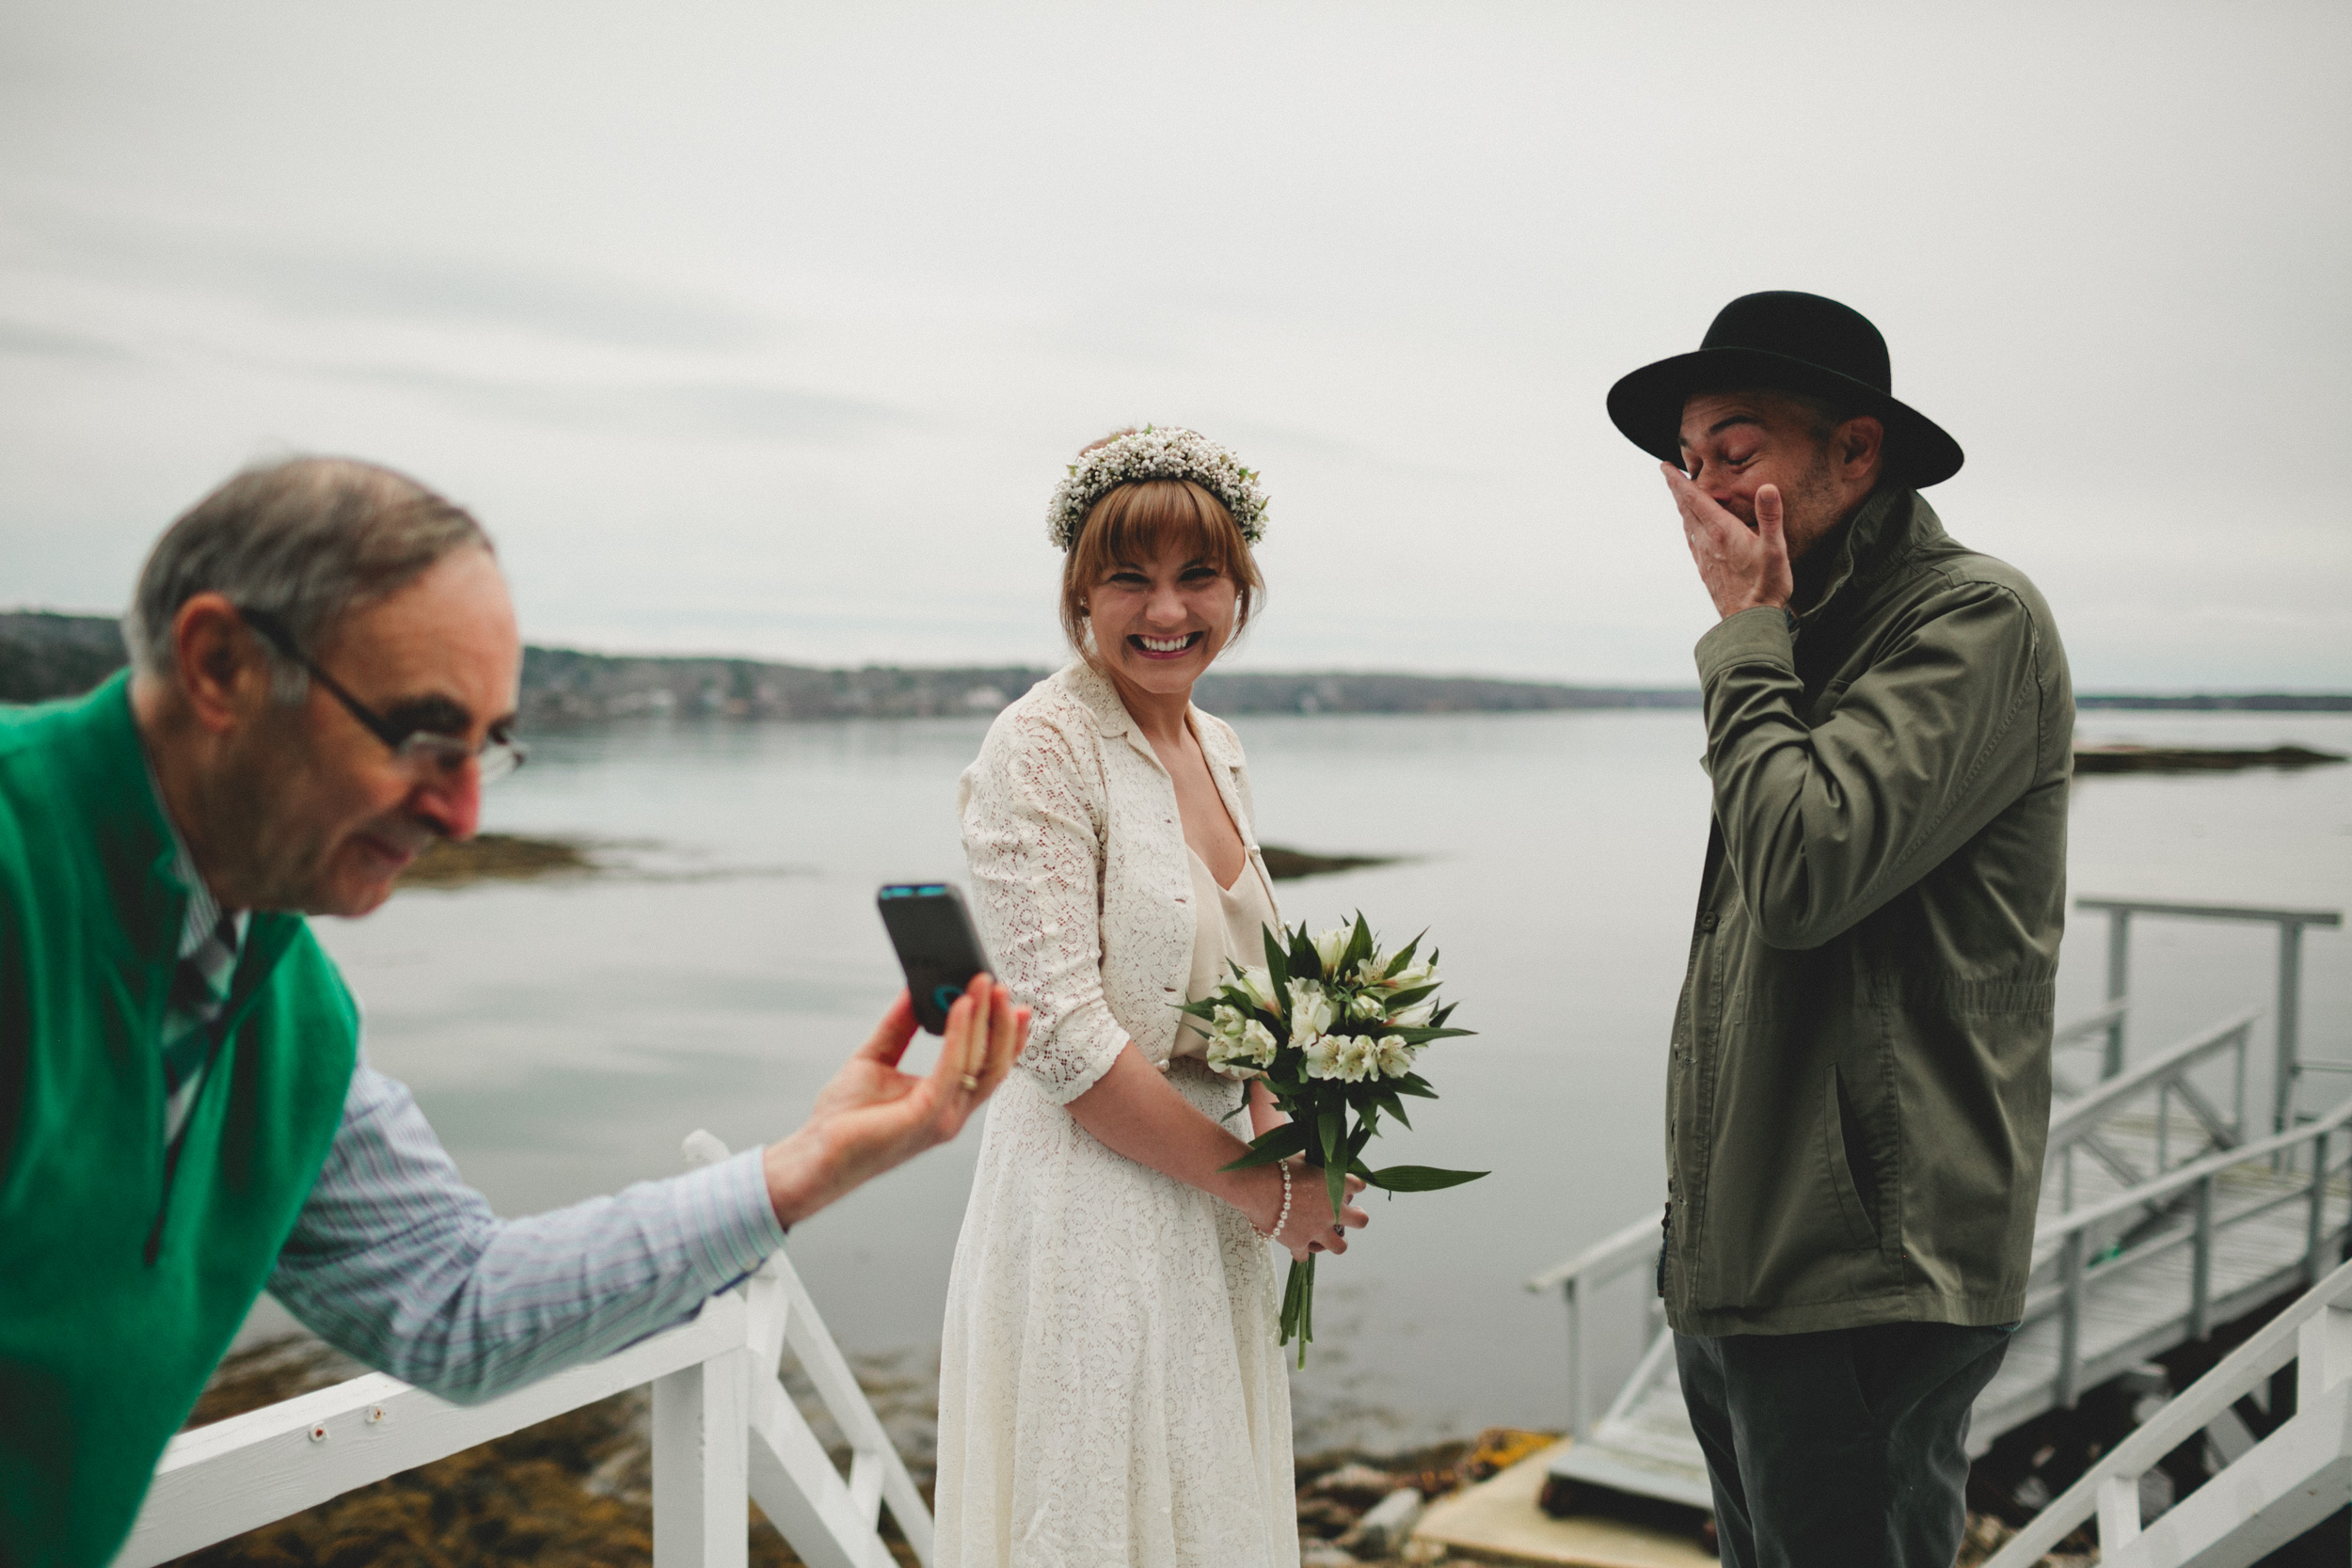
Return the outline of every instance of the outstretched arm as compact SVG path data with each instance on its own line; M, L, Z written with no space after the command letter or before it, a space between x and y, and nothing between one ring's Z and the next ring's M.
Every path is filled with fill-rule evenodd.
M896 1069L914 1030L904 997L820 1096L806 1125L781 1142L673 1179L635 1183L619 1193L526 1218L501 1220L463 1180L405 1086L362 1063L355 1075L336 1141L279 1259L269 1288L298 1320L354 1358L454 1401L473 1402L612 1352L677 1323L757 1267L784 1243L786 1227L915 1153L951 1137L1002 1079L1020 1047L1026 1019L999 987L982 1004L979 984L952 1010L938 1069L921 1079Z

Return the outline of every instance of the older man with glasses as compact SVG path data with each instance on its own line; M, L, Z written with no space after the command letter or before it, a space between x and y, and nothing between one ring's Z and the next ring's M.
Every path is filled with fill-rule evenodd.
M366 1064L356 1004L302 916L367 914L431 843L474 832L481 787L523 760L511 733L521 657L514 615L491 544L469 514L403 476L359 462L302 458L238 475L173 524L146 563L125 627L133 667L81 701L0 712L0 1564L103 1563L128 1532L156 1460L263 1288L328 1341L366 1363L455 1400L475 1401L613 1350L676 1321L763 1262L793 1222L957 1131L1000 1081L1026 1036L1026 1011L984 975L955 1006L936 1070L922 1079L897 1070L914 1026L903 996L788 1137L698 1172L527 1219L502 1221L463 1182L405 1087Z

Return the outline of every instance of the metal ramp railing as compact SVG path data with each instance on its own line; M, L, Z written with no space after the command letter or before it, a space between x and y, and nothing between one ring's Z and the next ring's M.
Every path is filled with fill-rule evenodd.
M2024 1322L1998 1373L1978 1401L1970 1443L1979 1450L2002 1433L2053 1406L2073 1406L2082 1391L2185 1340L2205 1338L2213 1327L2325 1274L2342 1256L2347 1219L2331 1202L2344 1192L2338 1176L2352 1159L2352 1142L2340 1132L2352 1119L2352 1100L2316 1120L2254 1142L2221 1148L2068 1212L2043 1212L2036 1230L2037 1285L2029 1286Z
M651 1383L655 1568L743 1568L748 1560L748 1496L810 1568L894 1568L877 1527L885 1505L924 1568L932 1563L932 1521L920 1494L784 1252L739 1285L708 1300L691 1322L475 1406L455 1405L380 1372L183 1433L170 1442L117 1568L148 1568L362 1486L625 1390ZM844 1478L781 1383L777 1369L787 1347L852 1449L850 1470ZM700 1131L686 1140L690 1163L725 1157L724 1146Z
M2274 1028L2273 1132L2283 1131L2295 1116L2294 1101L2301 1075L2308 1070L2352 1070L2352 1063L2307 1061L2300 1053L2301 943L2304 930L2341 928L2343 911L2286 907L2193 904L2179 901L2086 896L2075 899L2076 910L2102 911L2107 915L2106 993L2111 1002L2128 994L2130 935L2135 916L2272 925L2278 934ZM2115 1076L2124 1065L2125 1022L2120 1013L2107 1033L2104 1076Z

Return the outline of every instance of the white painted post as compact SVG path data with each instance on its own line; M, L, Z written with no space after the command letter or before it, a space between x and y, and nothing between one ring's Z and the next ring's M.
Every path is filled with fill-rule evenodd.
M652 1454L655 1568L745 1568L748 1559L748 1352L739 1348L656 1380L653 1385Z
M2327 1390L2352 1376L2352 1303L2331 1304L2302 1323L2297 1330L2297 1357L2296 1411L2309 1411Z
M2100 1545L2104 1554L2110 1554L2141 1533L2138 1484L2138 1476L2113 1475L2104 1478L2099 1483L2097 1493L2097 1515Z

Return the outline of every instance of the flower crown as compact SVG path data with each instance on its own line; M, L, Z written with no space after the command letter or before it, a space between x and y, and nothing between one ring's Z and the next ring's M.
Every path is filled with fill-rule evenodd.
M1185 479L1198 483L1222 502L1247 542L1254 546L1263 537L1267 499L1255 471L1243 467L1230 451L1189 428L1148 426L1118 436L1081 455L1056 488L1048 508L1048 538L1060 548L1071 549L1096 500L1120 484L1155 479Z

